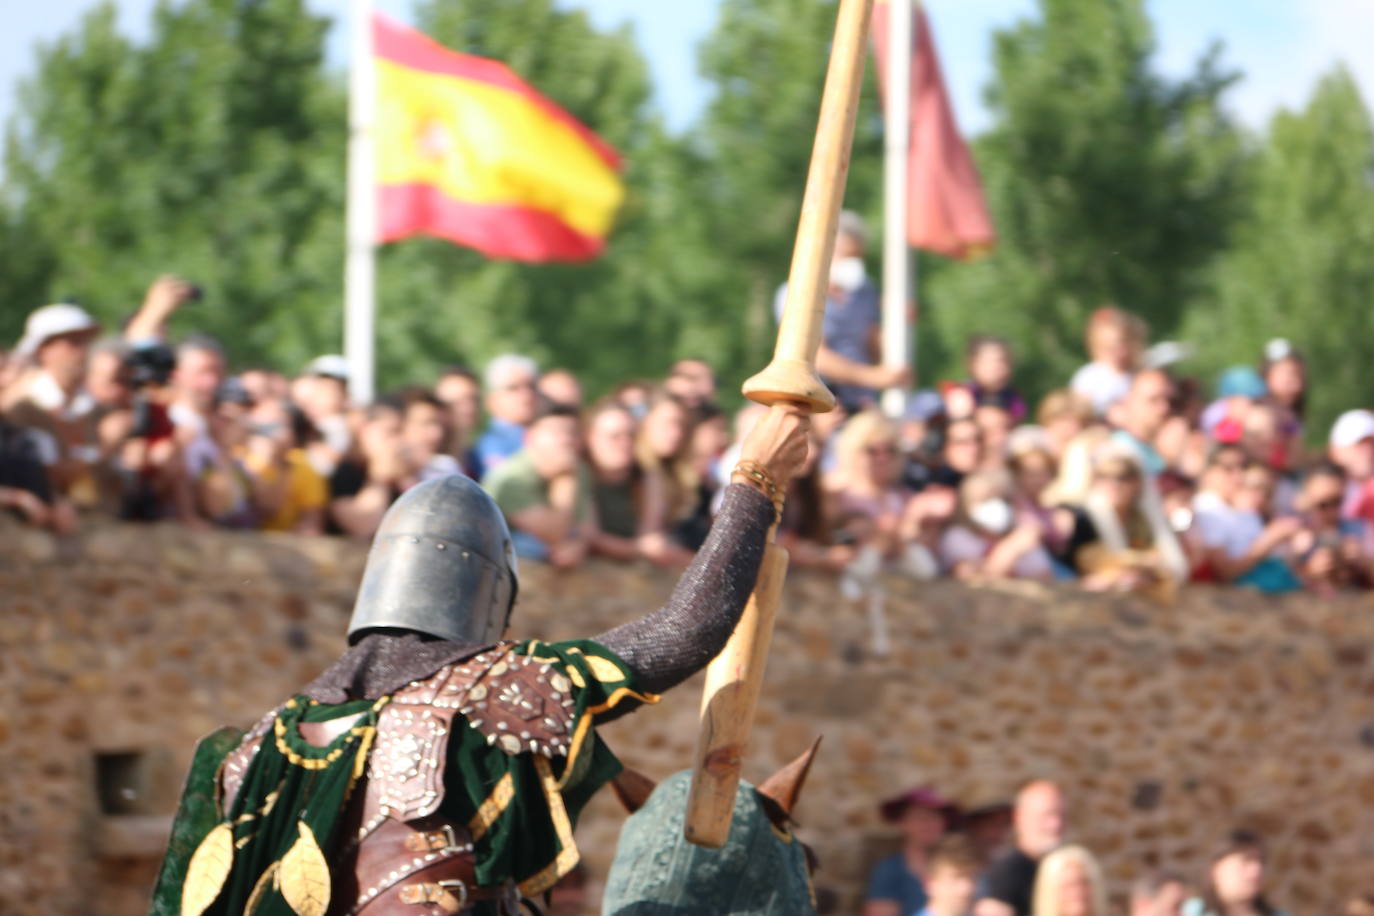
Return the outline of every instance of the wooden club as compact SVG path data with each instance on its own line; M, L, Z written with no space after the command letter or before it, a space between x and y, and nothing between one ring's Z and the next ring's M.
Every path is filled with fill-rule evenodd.
M743 393L752 400L779 409L784 405L798 405L814 412L830 411L836 400L816 373L815 362L820 342L831 258L847 173L866 54L866 45L873 0L841 0L788 280L787 294L773 359L765 369L744 383ZM697 753L684 830L686 839L699 846L720 848L728 837L744 751L751 731L788 558L786 550L774 543L771 530L755 589L724 651L709 665L701 709Z

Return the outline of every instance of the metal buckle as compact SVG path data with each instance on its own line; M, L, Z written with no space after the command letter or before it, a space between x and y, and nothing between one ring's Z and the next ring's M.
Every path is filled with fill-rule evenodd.
M445 838L445 844L440 851L458 853L466 851L464 848L459 847L453 826L450 824L444 824L441 828Z
M457 888L459 892L458 910L456 911L461 912L467 905L469 894L466 883L460 879L448 879L439 881L437 883L439 887L447 889Z

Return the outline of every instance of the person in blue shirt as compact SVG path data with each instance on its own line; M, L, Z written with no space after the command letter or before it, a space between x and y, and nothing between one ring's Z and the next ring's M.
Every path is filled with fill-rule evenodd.
M853 413L875 404L878 390L909 385L911 374L908 367L884 365L879 361L881 333L881 306L878 290L866 273L863 257L867 241L867 231L861 218L851 211L843 211L840 216L832 260L821 341L815 365L845 410ZM787 284L778 289L774 302L775 318L780 320L785 303Z
M955 806L929 787L918 787L883 803L879 811L885 821L899 826L903 840L901 850L879 862L870 875L863 916L912 916L925 909L928 899L925 883L931 851L952 825L957 813Z
M538 412L540 401L537 389L538 366L532 359L515 354L506 354L494 358L484 370L484 383L489 424L472 450L479 480L523 448L526 428Z

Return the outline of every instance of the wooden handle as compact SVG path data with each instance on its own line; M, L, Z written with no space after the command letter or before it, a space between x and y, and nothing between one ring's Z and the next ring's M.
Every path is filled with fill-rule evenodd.
M750 734L783 582L788 564L787 550L770 543L766 548L755 589L736 628L724 650L708 666L702 705L695 767L684 827L685 838L694 844L714 848L722 847L728 837L743 757Z
M820 342L832 254L848 171L853 133L865 63L868 33L873 0L841 0L790 270L785 303L772 362L761 372L744 383L743 392L750 399L767 404L783 401L803 402L819 413L833 408L836 400L815 372L815 360Z
M773 360L762 372L745 382L742 392L751 399L767 405L800 404L818 413L834 409L835 399L814 370L821 336L831 257L848 168L853 131L863 73L872 0L841 0L788 282L788 290ZM752 597L726 648L708 667L693 780L684 827L685 837L696 845L719 848L728 838L744 751L750 734L787 562L786 550L769 543Z

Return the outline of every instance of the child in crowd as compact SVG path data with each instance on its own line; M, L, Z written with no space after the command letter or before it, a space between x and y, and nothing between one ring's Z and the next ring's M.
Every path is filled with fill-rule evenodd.
M1091 317L1086 332L1086 345L1091 361L1074 374L1070 386L1072 391L1089 401L1099 416L1106 415L1107 409L1127 395L1134 374L1139 368L1147 337L1147 327L1140 318L1115 307L1104 307L1095 311Z
M1021 422L1028 412L1024 400L1012 385L1013 361L1010 345L1004 338L986 335L975 335L969 341L966 352L966 365L970 380L964 385L972 395L976 407L988 406L1001 408L1009 413L1012 424Z
M929 901L919 916L967 916L971 912L980 862L977 852L968 838L959 834L953 834L942 839L931 852L927 868L925 885Z

